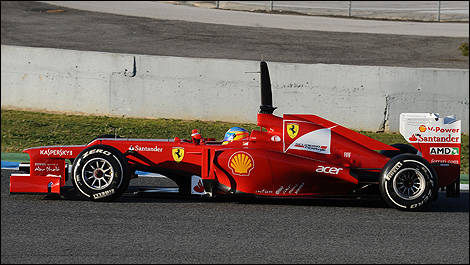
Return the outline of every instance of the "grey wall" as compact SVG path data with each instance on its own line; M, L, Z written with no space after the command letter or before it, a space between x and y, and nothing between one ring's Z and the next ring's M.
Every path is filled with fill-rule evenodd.
M231 121L236 122L255 122L260 102L259 79L259 69L259 62L255 61L191 58L139 55L24 47L1 45L1 108L14 108L140 117L172 118ZM462 120L463 131L468 134L469 124L469 69L444 69L308 64L268 62L273 88L273 104L278 107L274 114L293 113L315 114L353 129L377 130L383 127L387 130L398 131L399 114L403 112L437 112L443 115L453 115ZM134 56L136 60L136 76L132 74Z

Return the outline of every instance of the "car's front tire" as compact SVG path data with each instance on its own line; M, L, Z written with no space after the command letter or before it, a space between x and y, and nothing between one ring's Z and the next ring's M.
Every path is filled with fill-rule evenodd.
M427 161L418 155L408 154L401 154L390 159L382 170L381 175L379 188L383 199L390 206L402 210L418 210L427 207L437 192L438 188L437 177L436 173Z
M72 183L81 198L96 201L109 201L118 197L127 189L130 180L130 176L127 164L121 152L113 147L102 145L94 145L83 150L74 161L72 171Z

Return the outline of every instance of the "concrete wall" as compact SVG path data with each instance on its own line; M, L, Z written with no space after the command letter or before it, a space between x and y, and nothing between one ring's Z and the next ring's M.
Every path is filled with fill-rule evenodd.
M139 55L24 47L1 45L1 106L8 108L26 108L34 110L44 110L127 116L132 117L155 117L243 122L255 122L260 102L259 73L249 73L259 71L259 61L191 58ZM469 125L469 69L435 69L315 64L301 64L268 62L273 90L273 104L278 107L274 114L293 113L312 113L354 129L377 130L383 127L392 131L398 131L399 114L403 112L437 112L443 115L455 114L457 118L462 120L463 131L468 133ZM136 61L136 75L133 75L134 56Z

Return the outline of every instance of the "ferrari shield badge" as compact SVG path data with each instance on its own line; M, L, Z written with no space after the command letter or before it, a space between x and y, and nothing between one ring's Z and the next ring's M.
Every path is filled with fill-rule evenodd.
M173 159L177 162L179 162L183 160L184 154L184 148L182 147L173 147L172 149L172 153Z
M294 123L287 123L287 132L290 138L294 139L298 134L299 130L299 125Z

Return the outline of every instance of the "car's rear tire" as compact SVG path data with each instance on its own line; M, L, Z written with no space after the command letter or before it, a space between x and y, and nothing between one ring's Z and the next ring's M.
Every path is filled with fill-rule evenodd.
M95 145L85 149L78 155L73 164L72 173L72 184L81 198L96 201L109 201L118 197L128 188L130 177L128 166L121 152L113 147L105 145Z
M437 174L427 161L418 155L408 154L402 154L396 156L389 160L382 170L380 177L380 192L384 201L390 206L402 210L419 210L427 207L437 193L438 187L438 183Z

